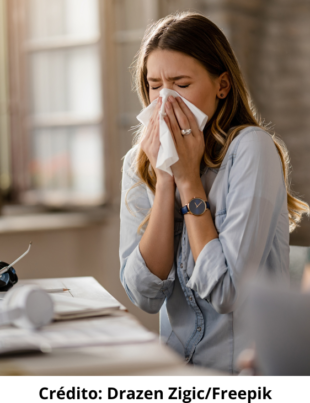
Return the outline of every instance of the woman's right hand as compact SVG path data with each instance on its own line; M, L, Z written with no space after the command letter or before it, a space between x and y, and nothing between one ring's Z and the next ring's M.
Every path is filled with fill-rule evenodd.
M163 98L159 97L156 107L154 111L151 119L147 127L140 145L143 150L147 156L156 174L157 179L157 183L174 184L174 177L164 171L160 169L156 169L156 164L159 150L160 146L159 133L159 113Z

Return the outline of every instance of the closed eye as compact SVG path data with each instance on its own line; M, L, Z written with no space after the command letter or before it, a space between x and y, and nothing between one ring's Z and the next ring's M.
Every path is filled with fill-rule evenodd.
M185 86L180 85L176 85L180 88L186 88L190 86L188 85L183 85ZM157 86L159 87L151 87L152 90L156 90L160 88L162 86Z

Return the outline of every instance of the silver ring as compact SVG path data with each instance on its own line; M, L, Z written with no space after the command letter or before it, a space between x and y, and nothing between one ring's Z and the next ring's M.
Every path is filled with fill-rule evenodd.
M185 136L189 135L193 132L192 131L191 129L182 129L181 132L182 135Z

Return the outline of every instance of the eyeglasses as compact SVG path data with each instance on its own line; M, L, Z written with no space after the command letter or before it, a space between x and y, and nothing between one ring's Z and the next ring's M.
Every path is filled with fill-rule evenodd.
M32 243L30 243L28 248L26 252L21 255L21 256L12 263L10 264L0 261L0 292L9 290L12 286L18 282L18 278L15 270L13 267L14 263L15 264L19 261L26 255L27 255L30 250Z

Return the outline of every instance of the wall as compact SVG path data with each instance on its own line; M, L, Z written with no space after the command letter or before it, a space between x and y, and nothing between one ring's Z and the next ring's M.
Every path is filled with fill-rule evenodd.
M291 177L292 189L310 204L310 171L308 166L310 161L310 118L309 114L310 106L310 79L309 75L310 61L310 48L309 43L310 27L309 23L310 17L310 2L286 0L284 1L274 0L272 1L265 1L260 14L260 23L257 29L257 37L261 38L259 42L253 40L252 74L249 81L254 100L260 112L267 122L271 121L274 125L276 133L283 139L290 153L292 168ZM298 245L310 245L310 223L309 219L304 219L302 224L291 236L291 244Z
M310 48L309 44L310 28L310 3L302 0L268 0L246 2L242 0L231 0L225 2L225 8L223 12L226 14L229 28L228 36L243 71L256 107L262 118L273 126L276 134L283 140L287 147L291 158L291 185L293 192L310 204L310 170L308 166L310 159L310 78L309 74L310 62ZM310 245L310 222L309 218L304 218L300 227L291 234L290 244L295 245Z

